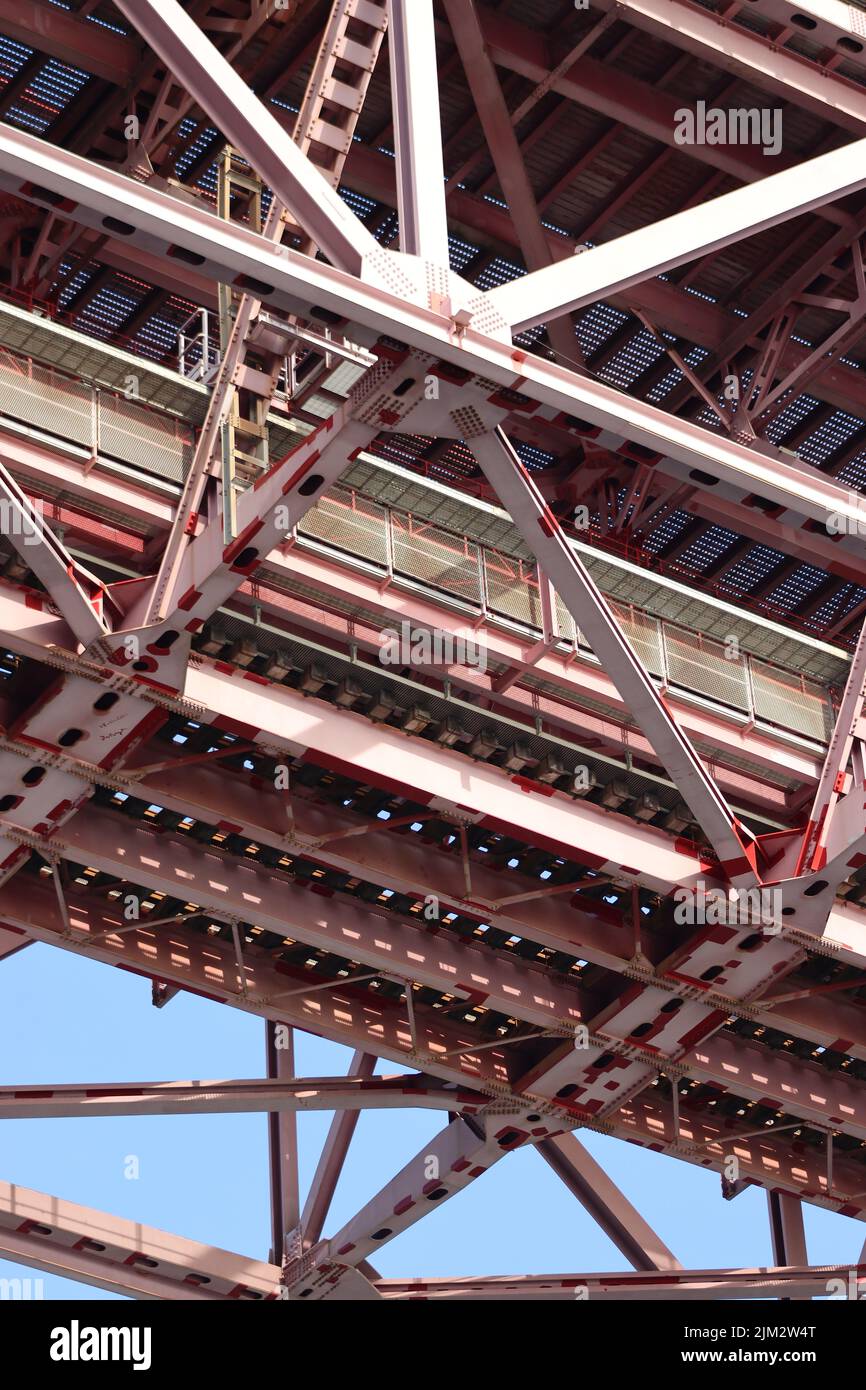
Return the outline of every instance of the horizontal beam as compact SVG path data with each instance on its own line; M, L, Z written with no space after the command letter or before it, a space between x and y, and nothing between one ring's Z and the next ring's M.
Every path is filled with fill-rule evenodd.
M329 1110L348 1112L385 1109L419 1108L469 1114L485 1103L486 1097L429 1081L415 1074L401 1076L300 1078L289 1080L250 1080L141 1083L100 1083L84 1086L71 1084L0 1087L0 1119L72 1118L184 1114L288 1113Z
M221 222L215 215L93 164L4 125L0 132L0 187L101 231L121 220L129 244L170 259L191 252L205 276L254 290L263 300L288 313L307 313L316 304L352 321L395 335L423 353L430 353L560 411L583 418L692 467L712 468L719 477L772 500L795 514L824 522L837 514L840 527L850 526L854 534L863 516L846 489L814 469L755 452L593 380L514 348L507 339L507 326L488 296L462 286L473 321L464 329L449 318L329 266L280 248L242 227ZM414 286L414 266L405 266L407 291ZM395 271L413 258L392 262ZM452 276L453 290L463 284Z
M88 904L70 894L69 916L102 942L88 942L69 932L59 912L56 897L48 886L20 878L16 884L0 888L0 918L17 923L26 936L122 968L149 980L172 984L202 996L385 1057L401 1065L418 1065L412 1055L413 1041L402 1003L380 998L371 1003L349 985L285 996L286 986L298 982L278 964L258 953L245 996L237 992L237 967L231 943L177 926L163 931L141 926L111 940L103 939L116 922L99 903ZM837 1154L830 1191L821 1153L791 1143L788 1133L754 1135L746 1120L717 1122L691 1115L686 1106L677 1124L668 1104L650 1090L603 1122L585 1121L586 1126L716 1171L723 1171L727 1156L735 1152L743 1175L760 1185L776 1187L833 1210L866 1218L863 1167ZM437 1077L499 1096L500 1114L517 1114L526 1109L526 1099L515 1091L513 1055L518 1048L477 1049L472 1028L415 1004L416 1030L442 1048L424 1070ZM563 1103L537 1102L539 1113L561 1113Z
M287 688L251 683L240 670L229 674L204 659L190 670L186 694L202 716L264 745L336 770L345 767L366 781L436 808L468 807L477 823L492 830L505 830L612 876L617 882L640 882L664 896L672 883L687 884L706 877L709 870L686 842L675 840L665 833L546 789L535 797L503 772L446 749L431 748L383 725L376 725L372 743L370 720L317 700L303 698ZM9 648L41 660L48 647L64 646L63 624L47 613L26 606L13 589L0 586L0 626L8 635ZM836 904L830 915L823 939L851 954L851 964L866 958L866 919L860 909ZM143 681L136 682L144 698L158 704L159 700ZM610 856L603 860L597 851L601 842Z
M755 1300L788 1298L796 1296L821 1297L844 1290L846 1296L863 1298L866 1287L866 1267L857 1266L852 1270L850 1265L831 1265L815 1267L770 1267L692 1271L681 1270L665 1275L624 1272L512 1276L391 1279L378 1280L376 1288L385 1300L551 1301L602 1300L609 1302Z
M652 1022L652 1058L672 1058L687 1067L690 1049L700 1038L703 1071L714 1084L739 1094L738 1081L806 1119L834 1124L847 1133L866 1136L866 1088L852 1080L827 1080L817 1067L802 1063L779 1076L776 1058L710 1037L723 1025L728 1010L702 997L700 972L734 954L739 940L753 934L749 924L732 930L728 941L715 947L699 932L693 945L684 944L664 974L687 1000L676 1012L661 1012L672 996L652 982L628 987L601 1012L583 985L561 982L542 969L439 932L434 938L426 929L359 906L339 893L325 900L290 880L233 858L223 859L217 876L197 845L131 826L120 817L86 808L51 842L58 856L145 884L170 896L182 895L216 916L234 915L277 934L287 930L296 938L393 979L416 982L517 1017L530 1026L565 1037L583 1023L592 1035L587 1046L577 1049L570 1038L521 1078L521 1088L553 1102L564 1085L575 1086L572 1109L583 1118L609 1116L640 1084L649 1085L657 1068L628 1041L639 1023ZM721 985L735 1012L737 996L753 995L799 959L797 951L781 939L768 939L759 950L738 958L731 983ZM234 968L235 994L241 1002L256 985L261 956L252 952L243 959L243 978ZM414 1039L411 1013L408 1017L413 1064L428 1069L448 1048ZM70 905L70 935L87 939L91 932L76 903ZM598 1059L611 1053L625 1053L617 1068L598 1070ZM828 1087L823 1104L812 1101L815 1087ZM162 1094L156 1099L140 1096L139 1105L167 1103ZM121 943L126 933L118 929L107 944ZM108 1111L114 1106L110 1097L101 1098ZM91 1110L98 1097L86 1100Z

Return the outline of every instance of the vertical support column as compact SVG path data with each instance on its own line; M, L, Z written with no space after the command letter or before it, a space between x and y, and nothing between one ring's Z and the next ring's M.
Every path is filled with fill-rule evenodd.
M767 1190L767 1197L774 1264L778 1266L808 1266L808 1259L802 1205L801 1200L791 1194ZM808 1296L801 1296L789 1301L811 1301Z
M285 1239L299 1226L298 1152L296 1118L294 1112L269 1112L268 1119L272 1236L271 1262L281 1264L288 1253ZM265 1023L266 1041L267 1075L269 1080L286 1080L294 1078L294 1044L293 1029L288 1029L288 1048L277 1048L275 1034L276 1025L267 1019Z
M396 146L400 250L447 267L448 247L443 160L432 0L389 0L389 46L393 116Z

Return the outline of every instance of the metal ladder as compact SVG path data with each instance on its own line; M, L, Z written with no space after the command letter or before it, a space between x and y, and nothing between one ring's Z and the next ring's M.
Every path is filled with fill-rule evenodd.
M230 384L223 380L222 389L230 391L220 428L220 451L223 492L223 528L226 542L236 538L236 497L269 467L267 421L280 378L284 376L291 392L295 378L293 358L300 341L294 321L280 321L251 296L238 296L221 284L219 301L221 350L225 373L231 373ZM387 0L335 0L307 85L292 138L333 187L338 186L387 26ZM274 201L262 222L262 186L251 170L235 151L227 147L218 164L218 211L222 217L231 218L233 196L245 205L247 225L277 241L300 239L299 251L314 256L316 247L283 207ZM304 381L304 400L313 391L316 374Z

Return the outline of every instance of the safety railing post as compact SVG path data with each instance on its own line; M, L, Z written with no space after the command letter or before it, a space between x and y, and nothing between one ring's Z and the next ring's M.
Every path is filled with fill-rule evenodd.
M657 618L656 620L659 642L661 673L661 687L662 691L666 691L669 686L669 670L666 633L666 626L662 620Z

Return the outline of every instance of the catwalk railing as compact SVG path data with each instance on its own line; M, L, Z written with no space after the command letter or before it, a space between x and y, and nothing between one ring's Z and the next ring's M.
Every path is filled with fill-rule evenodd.
M0 414L88 449L94 458L101 453L175 482L182 481L194 452L195 432L192 426L166 412L149 407L136 399L137 384L131 375L127 395L107 390L59 372L0 346Z
M298 544L321 548L345 562L372 566L395 583L433 590L492 623L503 623L538 638L542 632L541 602L536 564L481 544L338 487L307 514L297 531ZM733 712L745 722L793 733L819 743L826 742L834 724L834 709L830 692L817 682L739 651L734 644L722 643L644 612L639 607L610 601L624 631L659 686L693 695ZM557 637L580 660L595 661L588 641L557 594L556 603Z
M351 491L337 489L309 513L300 530L300 543L317 542L347 561L362 561L398 582L422 584L494 622L504 622L535 636L542 631L537 566L517 556L483 546L466 537L377 504ZM185 475L195 448L195 428L178 418L134 399L135 381L130 381L130 396L97 387L0 346L0 414L88 449L94 459L101 454L178 483ZM822 744L833 726L833 698L819 682L740 652L703 635L657 618L634 605L612 604L622 626L650 673L663 685L707 700L761 726L783 730ZM594 660L585 637L558 596L556 608L559 639L582 660Z

